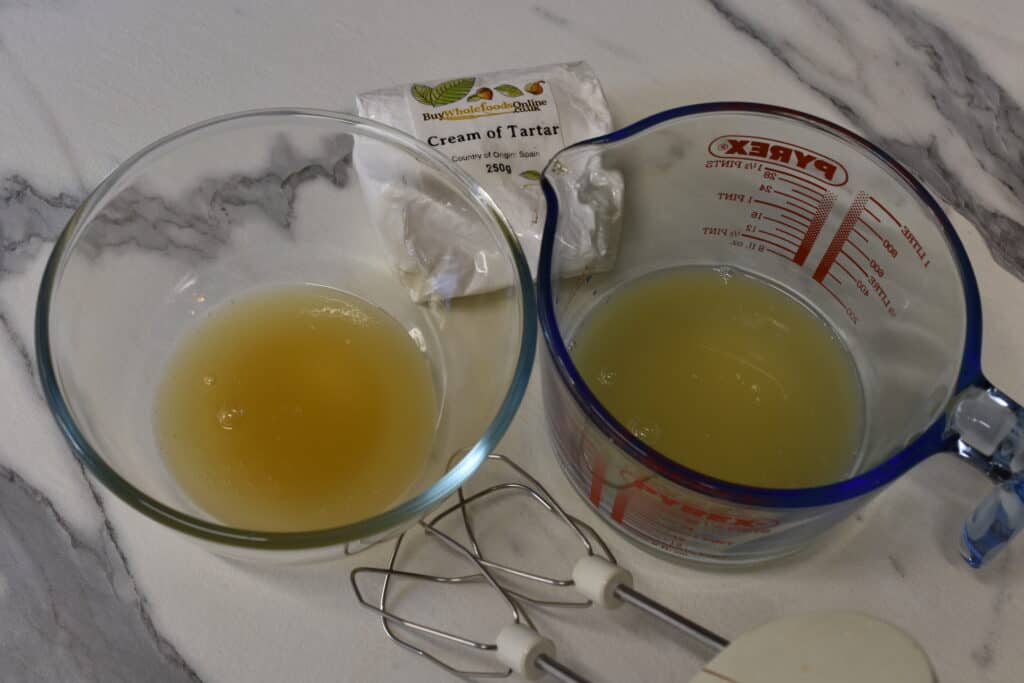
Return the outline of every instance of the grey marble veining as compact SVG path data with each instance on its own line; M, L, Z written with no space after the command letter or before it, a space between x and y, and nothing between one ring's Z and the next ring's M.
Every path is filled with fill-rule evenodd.
M18 357L21 361L25 372L34 377L35 371L33 356L26 343L16 331L13 325L4 312L0 309L0 332L7 338Z
M7 275L21 272L44 252L48 252L51 245L63 229L68 219L83 198L65 192L47 193L35 187L24 177L16 172L0 178L0 281Z
M981 67L977 59L954 36L921 12L889 0L871 0L867 5L875 20L854 21L849 4L842 6L815 0L801 4L801 11L810 13L822 34L840 51L852 55L872 55L870 39L882 27L892 27L905 42L891 46L891 51L877 57L882 63L869 74L837 74L803 51L807 37L795 34L790 23L779 17L774 3L739 3L726 0L708 0L718 13L747 38L761 44L778 63L830 103L867 136L915 172L932 190L967 217L982 233L995 260L1017 276L1024 279L1024 226L1019 212L1015 217L987 204L964 181L970 170L953 166L942 152L951 145L950 136L967 145L989 180L1006 189L1018 206L1024 202L1024 114L1019 103ZM887 105L872 98L868 78L908 80L923 89L921 106L929 104L947 125L929 127L926 142L910 141L905 136L895 137L880 129L874 116Z
M338 188L347 184L352 152L352 136L333 136L324 140L322 152L302 155L283 135L276 137L270 148L270 158L266 168L252 173L235 173L221 177L201 178L179 197L167 197L135 184L123 190L100 211L82 242L94 251L131 244L142 249L199 255L210 253L226 240L232 225L244 224L244 213L258 210L282 230L290 230L297 190L305 183L321 177ZM24 263L31 263L54 241L81 200L66 193L48 195L34 187L22 176L13 174L0 180L0 277L20 270Z
M99 536L87 537L65 522L54 503L12 469L0 465L0 651L6 655L0 663L0 680L7 681L199 681L199 677L153 624L93 483L80 467L81 485L88 488L102 524ZM101 211L86 244L95 250L131 246L172 255L205 256L225 239L232 225L244 224L243 212L258 210L283 230L290 229L296 195L302 184L321 178L340 188L347 183L353 144L349 136L326 139L320 154L300 154L281 136L274 141L266 168L250 173L200 179L180 197L157 196L131 186ZM47 194L16 173L0 178L0 280L21 276L47 252L82 199L67 192ZM29 340L16 329L0 297L0 343L15 351L23 372L35 381L35 363ZM4 445L0 441L0 463L5 462Z
M13 470L0 464L0 652L4 653L0 674L2 681L137 681L142 680L199 681L198 676L156 629L150 617L145 598L139 594L100 498L80 467L80 485L88 489L101 522L98 535L86 536L66 521L50 499ZM16 173L0 178L0 287L7 278L21 275L50 248L81 199L64 192L49 194L34 187L27 179ZM0 298L0 343L14 350L23 371L35 386L35 363L29 340L18 332ZM0 463L9 461L4 443L0 443ZM40 396L26 398L43 408Z
M229 111L290 103L334 108L356 89L437 76L492 59L494 68L575 58L591 61L610 96L634 108L617 123L678 103L744 70L762 89L731 91L724 86L705 99L772 99L775 80L792 80L802 104L861 131L914 170L935 192L976 224L997 262L1018 277L1024 276L1024 122L1019 85L989 74L949 16L890 0L850 3L818 1L637 4L625 21L619 5L590 6L550 1L529 6L452 4L450 13L394 3L311 3L307 11L187 2L162 5L104 0L102 13L82 3L0 0L0 404L0 681L197 681L450 680L410 657L403 658L374 630L377 622L353 609L341 566L326 568L315 591L295 572L266 568L257 571L175 557L181 551L131 511L115 509L60 443L36 383L31 321L38 273L67 220L103 173L147 141L197 119ZM986 487L933 459L862 511L839 536L809 556L747 575L694 572L661 564L623 545L615 547L647 589L730 637L780 614L832 605L859 608L907 627L929 650L942 680L1005 683L1016 679L1023 661L1012 635L1024 627L1020 607L1020 541L986 573L971 574L955 558L955 530ZM200 181L171 200L136 187L108 209L93 246L158 250L179 258L200 258L251 211L287 232L299 186L315 178L342 187L347 181L348 148L339 143L312 157L280 143L263 169ZM564 623L558 647L599 680L684 680L697 669L663 630L597 615ZM544 417L535 396L524 404L503 449L532 467L565 505L578 502L546 455ZM1003 9L977 13L979 27L1022 22L1024 14ZM747 56L741 64L716 65L716 55L734 51ZM644 88L676 88L660 99Z
M991 601L991 607L992 618L978 639L978 643L970 651L971 658L978 666L980 670L987 670L991 668L997 656L1005 655L1003 648L1005 644L1004 632L1005 616L1005 611L1012 603L1007 586L1004 584L999 586Z
M61 193L50 195L40 192L23 177L17 174L12 174L6 177L0 177L0 286L5 278L21 273L43 253L47 252L81 199L69 194ZM0 342L6 339L19 358L24 371L31 377L35 376L34 354L30 351L31 340L23 337L14 326L10 312L5 310L4 301L0 298Z
M5 660L0 666L0 679L7 681L67 681L80 680L136 683L140 681L197 682L201 680L170 643L159 634L150 617L145 598L140 595L108 521L97 536L87 537L74 531L45 496L8 468L0 467L0 647Z

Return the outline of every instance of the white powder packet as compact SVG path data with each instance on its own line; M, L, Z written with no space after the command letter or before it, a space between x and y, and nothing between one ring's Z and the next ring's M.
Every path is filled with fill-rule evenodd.
M539 184L540 173L551 157L565 146L612 131L611 116L599 82L587 63L575 62L392 87L357 95L358 114L405 131L447 156L477 180L507 217L522 246L532 271L536 272L545 215L544 197ZM403 162L372 143L357 143L353 157L373 218L396 267L415 301L480 293L507 287L512 283L512 273L497 255L493 243L466 223L473 219L454 212L435 183L409 181L410 174L402 173L403 183L395 183L394 163ZM620 173L599 168L570 169L593 196L589 201L601 211L582 211L566 217L571 223L559 270L566 277L599 267L614 257L622 199L622 179Z

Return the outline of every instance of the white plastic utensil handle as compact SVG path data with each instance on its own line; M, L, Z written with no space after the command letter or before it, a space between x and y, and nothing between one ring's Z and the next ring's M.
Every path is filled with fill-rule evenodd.
M935 677L928 657L914 639L900 629L878 619L854 612L830 611L790 616L767 623L742 635L706 665L690 683L721 683L725 681L745 683L935 683Z

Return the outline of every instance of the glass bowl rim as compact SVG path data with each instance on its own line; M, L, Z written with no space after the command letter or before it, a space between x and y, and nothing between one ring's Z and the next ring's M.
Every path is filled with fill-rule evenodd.
M129 157L98 184L72 215L53 246L42 277L35 312L35 352L45 400L76 457L95 478L130 507L161 524L200 539L230 546L274 550L312 549L360 541L406 525L452 494L479 466L506 432L524 395L528 383L535 352L537 329L533 279L520 245L506 218L484 189L462 169L435 150L396 128L352 114L312 108L269 108L237 112L206 119L159 138ZM515 268L516 282L511 286L518 290L522 329L518 354L510 384L488 427L472 447L442 477L420 494L371 518L338 527L296 532L270 532L236 528L211 522L175 509L136 488L111 467L90 443L73 418L61 388L57 369L50 347L50 306L61 280L64 265L91 221L85 220L125 176L174 143L197 133L254 119L317 119L335 122L352 135L362 135L390 145L443 174L478 207L499 231Z

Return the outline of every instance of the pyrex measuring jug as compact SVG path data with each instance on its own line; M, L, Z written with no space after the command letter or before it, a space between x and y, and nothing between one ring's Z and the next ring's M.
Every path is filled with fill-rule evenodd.
M939 205L918 181L890 156L856 134L813 116L778 107L745 103L712 103L667 110L612 134L564 149L549 164L542 179L548 207L538 275L540 320L549 352L543 362L544 395L559 462L574 486L610 524L641 545L669 556L721 564L753 563L793 553L868 501L873 494L931 454L952 450L1000 482L963 528L963 557L976 566L989 557L1024 523L1024 444L1021 436L1024 411L987 381L980 367L981 315L976 283L964 249ZM786 291L822 316L846 345L858 370L863 394L863 431L855 473L847 479L812 488L772 489L733 484L682 466L640 440L599 403L572 362L573 337L590 311L623 285L652 272L683 266L709 266L747 272ZM608 171L623 173L625 188L620 245L606 245L603 268L564 280L559 273L574 259L564 238L580 213L614 210L599 201ZM757 450L757 434L750 434L750 448Z

